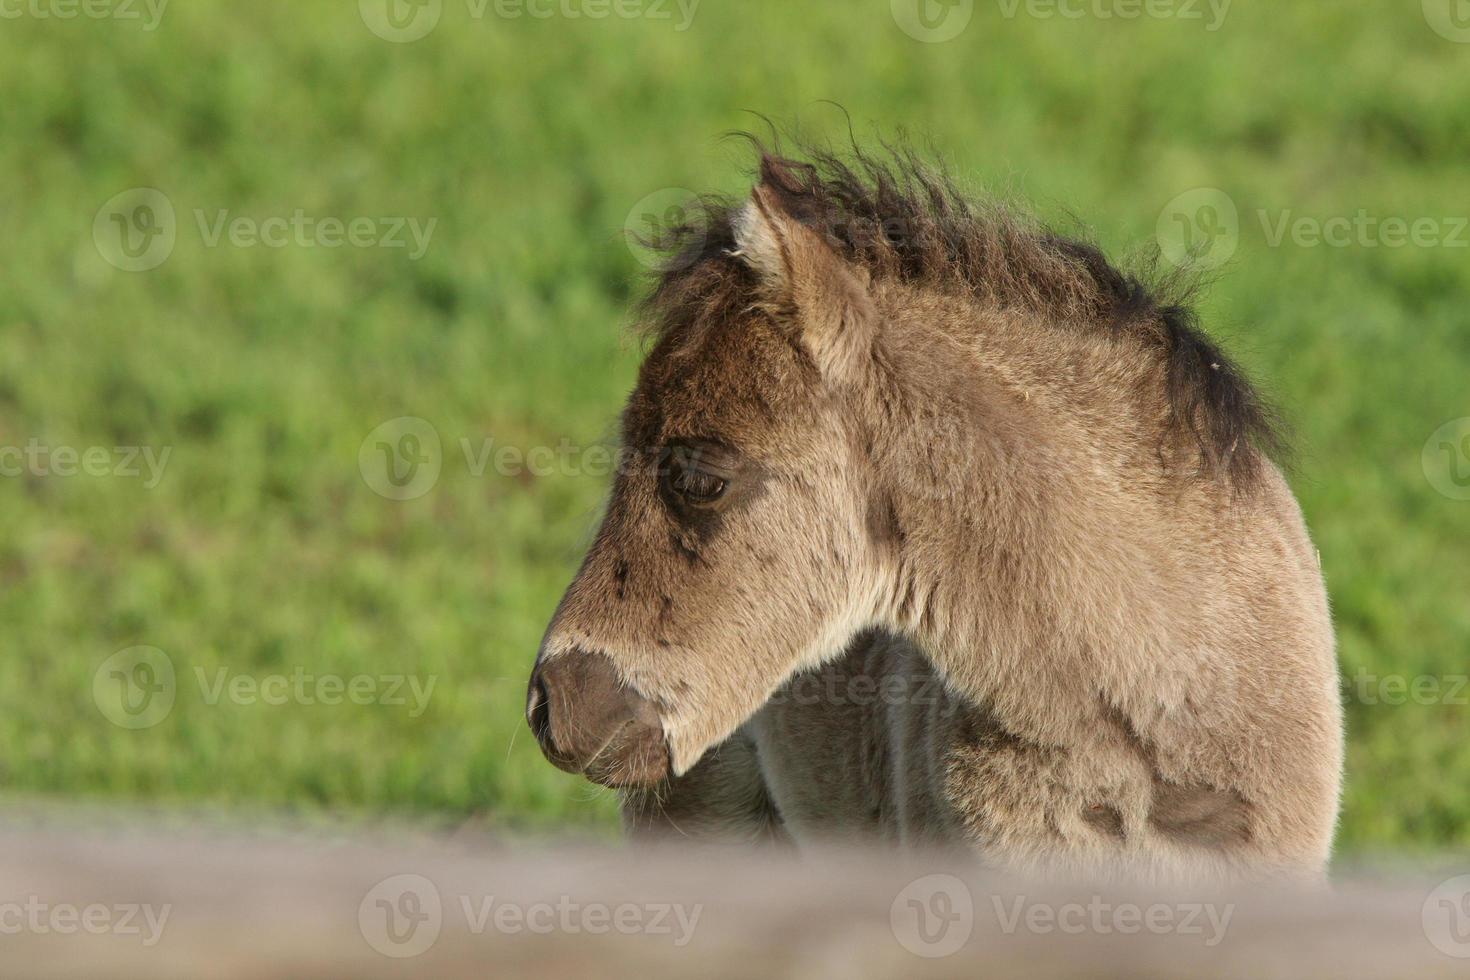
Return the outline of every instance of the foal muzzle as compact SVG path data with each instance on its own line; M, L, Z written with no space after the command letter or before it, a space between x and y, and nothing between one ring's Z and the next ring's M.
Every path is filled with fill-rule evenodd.
M647 786L665 778L671 769L669 753L654 703L622 683L611 660L604 654L576 649L537 662L529 682L526 717L545 758L564 771L582 774L594 782L611 787Z

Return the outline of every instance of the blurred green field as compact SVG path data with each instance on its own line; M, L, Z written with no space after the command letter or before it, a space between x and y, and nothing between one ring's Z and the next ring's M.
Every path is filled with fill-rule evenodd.
M904 33L885 0L846 4L699 2L689 20L672 1L634 17L568 16L601 8L581 0L510 18L469 0L445 0L437 27L413 43L390 43L369 30L373 3L177 2L158 21L54 16L27 0L0 21L0 448L106 449L94 473L63 476L65 453L0 477L0 786L9 796L404 815L517 829L611 833L612 796L548 767L520 729L524 679L542 630L592 530L607 480L580 472L476 474L461 448L585 445L607 438L640 356L625 315L645 272L622 232L640 200L671 188L740 191L748 162L722 132L761 126L754 109L819 140L845 135L844 105L861 138L906 129L940 148L966 184L1021 200L1122 255L1148 247L1171 200L1196 188L1219 188L1240 210L1238 245L1203 304L1204 319L1282 402L1303 448L1293 479L1319 546L1334 605L1349 697L1350 769L1340 843L1351 852L1470 848L1470 690L1453 691L1470 667L1470 503L1436 491L1420 454L1441 424L1470 414L1470 234L1453 226L1470 211L1470 47L1434 30L1417 3L1237 0L1222 19L1102 17L1090 2L1078 18L987 0L955 39L927 44ZM311 218L436 220L421 259L406 248L210 242L220 213L254 222L301 213ZM399 502L370 488L358 455L377 426L405 415L427 420L441 440L442 473L423 496ZM115 725L93 694L107 658L141 644L163 651L175 672L173 708L144 728ZM105 246L107 201L138 187L158 189L175 212L176 242L156 269L127 272ZM1381 238L1325 244L1272 232L1284 216L1322 221L1358 216L1433 220L1440 241L1395 247ZM297 675L369 680L372 704L250 701L248 684L297 684ZM126 446L170 452L159 480L122 473ZM385 674L435 683L423 711L394 703Z

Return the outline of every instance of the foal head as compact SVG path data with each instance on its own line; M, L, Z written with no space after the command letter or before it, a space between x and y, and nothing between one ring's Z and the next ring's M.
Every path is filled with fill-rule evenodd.
M658 331L622 418L624 455L603 525L548 628L529 686L527 719L551 762L609 786L643 785L683 772L754 713L790 676L839 652L865 626L890 623L895 596L895 500L911 488L895 484L894 471L921 470L921 482L945 478L941 455L969 450L912 429L927 400L974 399L973 384L938 340L904 344L884 335L899 318L921 326L947 315L941 299L926 307L918 290L949 274L969 304L995 288L1065 315L1087 316L1134 301L1137 290L1085 246L978 224L944 182L921 171L871 171L865 180L828 157L825 170L766 156L758 184L746 202L712 209L707 226L662 278L647 307ZM1186 427L1225 427L1200 443L1205 457L1232 450L1251 418L1223 422L1208 410L1210 397L1181 386ZM1201 383L1234 382L1229 363L1205 349L1189 369L1215 372ZM915 461L897 458L894 445L917 454ZM894 383L900 369L909 374L907 391Z
M850 425L852 389L862 381L876 320L863 273L843 262L817 234L789 217L776 191L761 185L734 218L727 255L711 260L680 286L710 298L724 308L688 310L667 328L647 356L623 416L624 458L600 532L548 630L531 684L529 713L533 729L551 761L610 785L645 783L682 771L757 709L786 677L840 648L872 613L874 583L865 546L866 507L860 434Z

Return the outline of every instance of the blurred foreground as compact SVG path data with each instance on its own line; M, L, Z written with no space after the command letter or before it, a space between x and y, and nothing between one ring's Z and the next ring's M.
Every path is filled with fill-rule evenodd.
M1424 978L1465 976L1470 949L1470 876L1448 872L1348 877L1330 895L1265 889L1156 893L1085 886L1031 886L986 876L956 860L901 860L867 853L798 858L776 854L517 850L486 840L428 840L410 835L233 832L201 827L166 830L139 818L131 831L86 829L102 825L82 818L64 830L13 815L2 822L0 915L6 974L42 978L327 978L536 976L875 977L1251 977Z

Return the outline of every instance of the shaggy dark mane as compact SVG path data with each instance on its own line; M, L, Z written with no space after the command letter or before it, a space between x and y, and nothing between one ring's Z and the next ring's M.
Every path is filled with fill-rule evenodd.
M1273 412L1231 360L1201 331L1188 302L1194 287L1176 276L1152 283L1114 267L1094 244L1057 235L999 205L975 203L960 192L947 172L925 164L907 146L887 147L880 158L856 147L845 158L828 151L803 149L800 160L765 151L756 139L747 137L758 148L760 180L778 194L787 211L872 275L967 293L980 303L998 309L1023 309L1096 330L1128 333L1164 361L1171 428L1197 445L1201 473L1247 487L1259 474L1263 456L1285 454L1285 441ZM643 306L644 321L659 334L737 314L748 305L756 282L748 268L730 254L735 248L732 219L744 202L708 196L689 219L645 243L666 253L667 260Z

